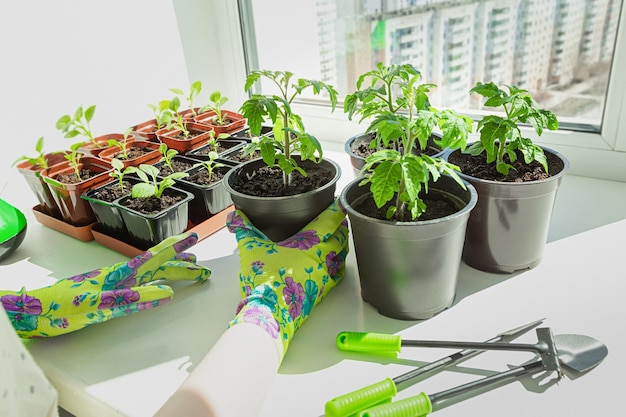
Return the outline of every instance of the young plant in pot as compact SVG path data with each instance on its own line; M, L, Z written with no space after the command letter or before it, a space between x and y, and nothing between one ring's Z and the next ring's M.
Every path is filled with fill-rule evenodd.
M35 145L35 156L29 156L24 155L17 158L13 164L24 178L35 196L39 204L36 208L46 215L56 218L60 218L60 212L57 204L54 200L47 185L41 177L41 172L51 166L65 161L64 153L61 151L48 153L44 151L44 137L42 136L37 141Z
M227 153L231 153L242 148L246 143L246 141L229 139L231 136L227 133L217 133L214 129L209 132L209 137L206 143L200 147L186 153L185 155L194 158L202 160L210 159L210 155L214 152L221 156Z
M222 95L220 91L215 91L210 94L210 103L204 106L200 109L199 114L195 115L194 120L201 125L206 125L217 133L228 133L240 130L245 126L246 121L242 114L223 109L223 105L228 101L228 98Z
M188 175L187 177L177 180L178 187L184 190L191 192L194 196L189 205L189 216L191 223L197 225L231 205L232 201L229 194L223 185L223 179L226 173L236 165L233 163L229 165L225 161L221 161L217 152L210 152L205 160L197 163L190 169L186 171Z
M119 140L111 137L107 142L108 148L100 152L98 157L106 161L111 162L114 158L122 163L124 167L131 166L138 166L142 164L151 164L157 161L162 157L159 151L159 144L153 142L142 140L135 140L131 134L131 127L123 133L123 139Z
M287 239L308 223L333 202L337 182L341 174L338 164L331 160L323 157L321 143L306 130L301 117L292 110L292 102L306 90L311 90L314 94L327 93L334 111L337 100L337 92L333 87L320 81L300 78L295 79L294 74L288 71L257 70L248 74L245 85L246 92L261 78L271 81L278 90L277 94L253 94L242 104L241 111L247 120L251 131L259 139L246 145L246 155L259 149L261 157L241 164L228 172L223 182L230 195L235 206L246 214L251 222L271 240L277 242ZM270 136L260 136L262 125L266 120L272 124L274 134Z
M184 232L188 226L188 209L189 201L194 197L191 193L175 187L175 180L189 176L184 172L176 172L162 178L158 177L159 171L154 165L143 164L138 167L128 167L127 172L138 176L140 181L133 185L130 196L123 197L113 203L120 209L122 217L132 243L142 248L153 246L167 237Z
M553 208L558 188L570 165L565 156L553 150L536 144L528 137L524 136L523 125L530 125L538 137L546 130L558 130L558 120L551 111L541 108L527 91L514 86L499 86L492 82L486 84L478 82L469 92L485 97L485 106L501 110L501 113L484 115L478 123L480 138L463 152L458 150L446 154L447 160L460 167L462 177L476 188L479 198L476 210L470 215L463 258L468 265L483 271L507 273L534 267L540 263L547 238Z
M159 129L156 133L158 139L170 148L175 149L182 154L202 146L209 136L210 128L199 124L193 121L184 113L179 111L180 105L180 100L175 96L170 102L170 107L173 111L166 113L166 127Z
M90 125L97 107L93 105L86 108L79 106L76 110L73 115L66 114L60 117L56 123L56 128L62 132L65 138L73 138L81 136L86 139L78 149L82 152L97 157L101 151L107 149L109 140L120 140L124 138L124 135L120 133L112 133L104 135L95 136Z
M155 104L149 103L148 106L152 111L154 118L140 123L131 127L130 129L136 137L145 139L145 140L153 142L159 142L156 132L166 126L170 113L174 111L171 107L171 100L167 99L164 99Z
M82 194L110 180L109 174L112 170L111 165L105 161L90 155L86 155L80 150L83 146L82 141L72 145L69 151L65 153L66 161L52 166L42 171L41 176L48 187L60 211L63 221L75 226L84 226L95 222L95 216L87 201L81 198Z
M112 180L86 192L80 196L88 202L95 216L97 224L103 229L101 231L118 238L123 238L126 233L126 229L119 208L113 203L123 197L131 194L132 186L138 182L138 179L127 175L133 171L123 164L124 162L114 157L110 162L113 169L109 174Z
M476 190L457 175L457 168L441 158L413 152L415 144L423 149L427 144L434 128L438 126L442 132L440 143L443 148L464 148L468 136L472 128L472 120L449 110L421 109L424 93L429 91L432 85L417 84L421 75L415 73L402 85L401 98L405 112L392 111L381 107L376 115L372 127L383 142L399 138L402 144L396 149L381 149L366 158L362 176L353 180L341 193L340 200L347 211L350 222L360 280L362 298L387 316L400 319L426 319L449 307L454 300L467 220L477 201Z
M407 110L407 106L402 92L404 87L416 77L420 77L420 72L409 64L398 65L394 64L387 66L379 62L375 69L366 72L360 75L356 83L356 91L346 96L344 103L344 111L351 121L355 115L360 115L359 124L369 119L370 123L366 131L351 137L344 143L344 150L349 156L355 177L359 176L365 164L365 159L376 151L383 149L394 149L399 150L403 143L399 135L384 135L378 132L378 117L382 114L389 118L396 114ZM443 150L440 143L441 139L439 133L433 132L426 142L426 146L417 146L412 150L418 154L424 153L432 156L438 156L442 154ZM426 110L430 107L428 91L435 86L431 84L422 84L416 92L417 96L414 103L415 111Z
M178 150L169 148L164 142L159 145L159 151L162 157L159 161L153 164L158 170L158 176L162 178L176 172L183 172L193 167L197 160L179 154Z

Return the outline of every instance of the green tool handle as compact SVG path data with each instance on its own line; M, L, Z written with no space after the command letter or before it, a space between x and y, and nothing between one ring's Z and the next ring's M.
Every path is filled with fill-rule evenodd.
M387 378L381 381L343 395L336 397L325 404L325 417L344 417L353 416L360 411L381 404L388 403L397 393L397 388L395 383L391 378Z
M524 351L531 351L544 354L547 350L546 343L530 344L502 343L478 342L448 341L414 340L404 340L398 335L393 335L380 333L364 332L340 332L337 337L336 342L339 349L346 351L366 352L382 354L387 353L398 353L402 347L428 347L456 349L491 350Z
M426 393L421 393L406 399L405 399L385 404L361 411L357 416L360 417L422 417L432 413L432 403L430 398Z
M376 353L381 354L397 353L401 350L402 341L400 336L387 334L366 332L349 332L345 331L338 334L336 340L337 347L341 350L348 351Z
M482 388L512 379L518 378L535 370L543 369L543 365L541 361L537 361L523 366L519 366L503 372L499 373L444 391L429 396L423 392L417 395L385 404L378 405L360 412L357 416L360 417L423 417L432 412L434 407L437 403L455 396L467 393L478 388Z

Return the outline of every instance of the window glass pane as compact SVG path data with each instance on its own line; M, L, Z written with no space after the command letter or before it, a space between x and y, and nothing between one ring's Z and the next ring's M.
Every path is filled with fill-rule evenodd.
M247 51L251 66L270 70L289 70L297 76L320 79L335 86L342 96L353 91L358 75L372 68L379 62L390 64L410 63L422 72L423 81L438 85L431 98L434 105L469 112L479 111L483 100L479 95L470 96L469 91L478 81L512 85L529 90L540 105L555 112L564 128L600 131L622 0L300 0L247 0L247 5L253 24L243 25L249 40Z

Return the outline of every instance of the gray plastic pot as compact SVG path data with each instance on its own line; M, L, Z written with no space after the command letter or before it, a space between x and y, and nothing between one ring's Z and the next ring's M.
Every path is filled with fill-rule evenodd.
M560 170L552 173L548 179L528 182L500 182L480 179L464 174L459 175L475 187L479 197L478 202L469 219L467 229L463 255L464 263L476 269L488 272L507 273L535 267L541 262L546 242L557 192L563 177L569 170L570 165L565 156L551 149L542 147L547 157L557 160ZM444 154L444 159L449 159L452 152Z
M256 159L239 165L227 173L223 180L224 186L231 196L232 201L236 208L243 211L252 223L272 241L279 242L289 238L312 220L332 203L335 198L336 184L341 175L341 169L337 163L328 159L322 159L319 165L328 169L334 173L333 179L322 187L305 193L288 196L277 196L266 197L254 196L242 193L233 188L235 178L249 175L265 165L262 159ZM304 161L301 166L314 162Z
M354 180L341 192L340 201L348 212L359 274L362 298L373 306L383 315L398 319L412 320L429 318L452 305L456 292L458 271L460 264L467 222L471 211L477 203L477 191L468 183L465 190L449 176L442 176L438 181L429 183L429 193L439 193L454 201L459 208L458 212L439 219L411 222L398 222L374 219L358 212L354 207L360 201L371 197L369 185L359 186L362 176Z

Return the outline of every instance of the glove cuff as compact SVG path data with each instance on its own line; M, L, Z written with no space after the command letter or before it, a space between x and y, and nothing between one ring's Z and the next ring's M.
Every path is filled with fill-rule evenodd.
M293 330L289 332L281 327L275 317L271 307L261 301L261 297L256 295L252 295L243 299L238 306L235 318L229 324L229 328L238 324L245 323L253 324L262 328L270 337L275 344L279 364L281 363L287 349Z

